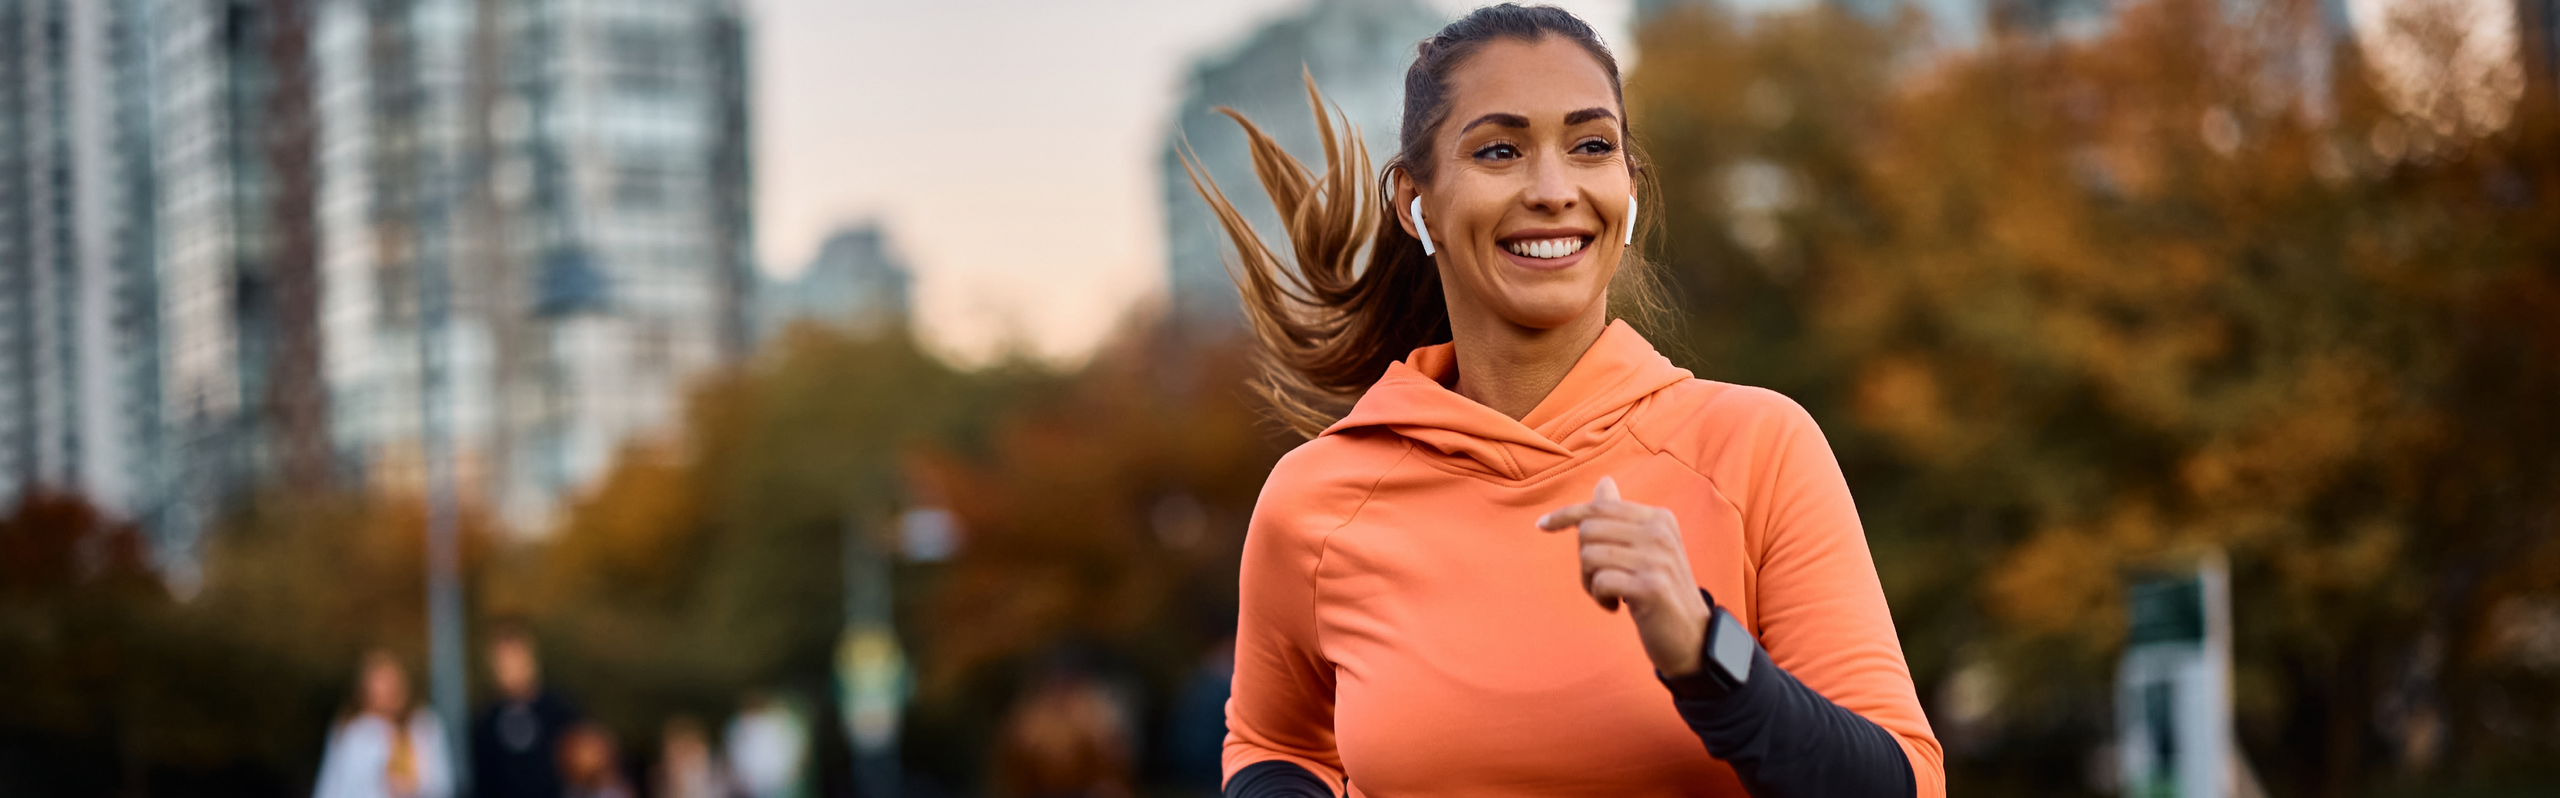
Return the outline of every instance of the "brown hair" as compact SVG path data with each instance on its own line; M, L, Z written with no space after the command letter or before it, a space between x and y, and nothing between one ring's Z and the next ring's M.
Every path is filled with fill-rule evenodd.
M1400 169L1424 186L1434 178L1433 140L1450 113L1449 76L1465 60L1494 40L1537 42L1556 35L1580 46L1602 65L1621 108L1621 133L1627 132L1619 67L1591 27L1562 9L1506 3L1476 10L1421 42L1406 74L1399 150L1373 178L1365 145L1346 119L1338 131L1311 74L1305 80L1326 159L1323 173L1313 173L1246 117L1229 107L1216 109L1237 121L1247 135L1257 177L1276 207L1294 255L1294 266L1272 252L1189 152L1182 153L1186 173L1217 217L1242 262L1232 270L1263 359L1256 384L1277 420L1311 438L1342 416L1391 363L1417 348L1450 340L1451 335L1442 283L1432 260L1394 218L1388 176ZM1652 269L1630 249L1611 288L1611 313L1650 322L1664 307ZM1630 134L1622 144L1640 195L1651 195L1643 159Z
M365 650L360 657L354 679L348 694L348 703L338 716L338 723L343 724L364 714L368 708L368 680L372 671L378 667L389 667L401 673L404 689L404 704L399 710L404 713L417 705L416 697L409 694L409 671L402 659L387 648L377 647ZM405 717L393 719L397 722L405 722Z

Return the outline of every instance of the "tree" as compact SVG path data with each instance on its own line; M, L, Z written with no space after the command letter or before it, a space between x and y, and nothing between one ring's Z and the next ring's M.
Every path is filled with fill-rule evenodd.
M1799 398L1824 422L1849 469L1916 673L1950 742L1959 779L2044 793L2081 783L2085 750L2104 736L2111 669L2123 632L2122 577L2150 564L2211 548L2229 552L2235 572L2239 705L2245 747L2278 792L2345 794L2388 772L2416 783L2547 767L2554 727L2552 663L2525 666L2541 608L2560 594L2553 403L2560 387L2560 151L2546 98L2530 98L2505 127L2479 131L2385 102L2353 47L2302 34L2311 6L2276 4L2239 14L2213 3L2161 0L2123 9L2105 32L2085 39L2001 36L1974 53L1925 50L1909 26L1881 28L1829 11L1736 23L1696 14L1653 25L1628 99L1667 199L1666 264L1689 298L1688 340L1703 376L1772 385ZM1976 668L1999 675L1997 710L1950 706L1937 688Z
M553 537L511 552L490 579L481 607L488 617L522 616L536 629L555 678L607 722L636 737L677 713L721 715L748 689L820 690L844 622L843 543L848 523L877 533L908 500L904 462L923 448L964 447L1018 389L1044 379L1018 367L974 375L951 368L901 336L857 337L829 328L808 324L788 331L766 355L738 370L708 378L693 394L681 429L666 437L628 446L595 488L572 502Z

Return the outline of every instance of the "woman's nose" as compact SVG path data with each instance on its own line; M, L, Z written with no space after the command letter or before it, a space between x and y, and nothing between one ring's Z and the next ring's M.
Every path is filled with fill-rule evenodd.
M1549 214L1561 214L1574 208L1578 203L1579 191L1570 178L1569 171L1561 158L1547 157L1538 159L1531 169L1531 184L1525 201L1532 208Z

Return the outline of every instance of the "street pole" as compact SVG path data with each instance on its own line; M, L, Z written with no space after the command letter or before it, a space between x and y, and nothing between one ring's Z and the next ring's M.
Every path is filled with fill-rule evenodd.
M467 727L463 616L454 465L442 398L446 381L445 344L449 298L441 256L430 253L417 268L420 285L421 404L423 449L428 483L426 528L427 590L432 699L447 728L448 752L468 751L465 731ZM468 756L451 756L459 795L468 795ZM444 248L440 224L423 236L423 251L434 253ZM443 196L430 198L426 215L435 223L446 221Z
M487 112L494 81L495 16L492 0L479 0L473 4L472 52L467 68L471 94L465 121L470 133L459 157L430 149L422 154L423 204L416 230L418 262L421 438L427 478L426 578L432 701L445 726L456 797L466 798L470 795L465 619L462 594L456 465L448 415L448 341L452 310L451 263L455 249L453 204L479 187L487 162ZM424 86L416 27L404 24L409 39L405 62L406 124L421 124Z
M843 532L843 568L846 596L846 625L838 646L839 709L852 750L856 795L868 798L899 795L903 792L897 741L906 692L906 663L895 633L893 579L888 546L877 536L868 534L860 504L849 502Z

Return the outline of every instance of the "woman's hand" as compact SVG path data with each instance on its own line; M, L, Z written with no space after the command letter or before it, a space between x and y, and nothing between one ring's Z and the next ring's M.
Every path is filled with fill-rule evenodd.
M1710 611L1693 576L1675 517L1666 509L1623 501L1612 478L1604 476L1596 485L1592 502L1560 508L1540 518L1537 525L1548 531L1577 527L1583 588L1605 609L1614 612L1622 601L1630 610L1645 649L1655 668L1666 677L1678 677L1696 670Z

